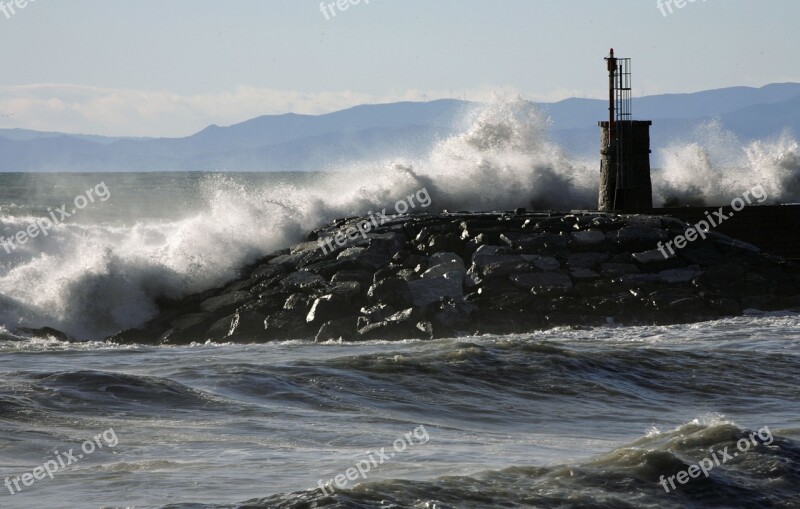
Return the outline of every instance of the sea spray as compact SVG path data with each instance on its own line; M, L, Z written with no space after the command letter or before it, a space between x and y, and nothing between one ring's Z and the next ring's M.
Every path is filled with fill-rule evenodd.
M0 322L8 328L52 326L80 338L98 338L142 323L157 314L159 298L175 298L220 285L236 277L240 268L264 255L303 240L308 231L339 217L361 215L384 208L425 187L433 204L427 211L448 210L569 209L595 207L599 163L572 158L548 137L549 117L527 100L496 101L467 113L461 133L440 140L428 157L418 160L351 164L332 173L309 175L287 182L266 174L262 180L236 175L209 174L193 189L182 188L168 178L157 183L148 175L97 176L115 189L114 201L127 199L133 213L128 220L107 222L96 212L82 216L80 222L59 224L45 239L41 237L0 261L0 287L3 293ZM700 129L660 151L654 146L654 191L656 204L723 203L760 182L772 201L795 201L800 198L798 142L788 135L771 140L742 143L716 122ZM149 219L148 186L174 186L168 205L172 208L166 219ZM0 219L3 230L17 232L37 216L13 216L4 212ZM191 194L191 208L182 194Z

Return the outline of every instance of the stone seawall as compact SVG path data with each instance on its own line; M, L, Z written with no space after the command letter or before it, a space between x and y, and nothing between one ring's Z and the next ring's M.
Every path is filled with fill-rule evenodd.
M759 248L713 231L666 258L658 245L686 232L687 224L672 217L591 212L571 213L534 213L521 210L514 212L425 214L395 217L384 223L366 228L367 218L345 218L311 233L306 242L273 254L243 272L240 278L223 287L162 304L162 314L141 328L118 333L108 340L123 343L184 344L190 342L259 342L290 339L347 340L430 338L490 333L520 333L557 326L596 326L606 324L660 324L697 321L741 314L746 307L765 310L800 309L800 272L795 264L762 252ZM350 237L345 245L340 244L348 233Z
M800 205L760 205L748 206L735 213L731 206L723 207L723 213L730 218L718 226L715 230L719 232L753 244L767 252L789 259L800 260ZM720 207L682 207L680 208L664 208L654 209L653 214L658 215L668 215L693 224L705 218L705 211L713 212Z

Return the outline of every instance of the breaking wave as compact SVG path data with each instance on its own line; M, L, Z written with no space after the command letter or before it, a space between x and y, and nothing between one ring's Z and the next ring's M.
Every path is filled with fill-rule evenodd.
M20 326L33 327L51 326L83 339L98 338L142 323L157 313L157 302L216 286L235 277L239 268L270 252L301 240L308 231L338 217L364 214L386 208L390 214L394 203L423 188L430 193L433 210L583 209L595 207L599 164L570 156L548 137L549 119L532 103L519 99L478 107L466 114L462 132L440 141L424 160L355 164L305 179L299 184L272 181L268 173L256 184L233 175L208 174L194 191L197 206L190 211L176 205L171 216L157 220L132 217L127 221L103 221L58 224L48 236L35 239L9 254L0 250L0 321L9 332ZM789 136L743 145L717 122L700 127L689 142L677 140L658 153L653 175L656 205L729 203L730 197L761 182L771 202L800 200L800 157L797 141ZM24 229L36 219L34 215L2 213L0 225L6 237ZM139 187L147 185L144 175Z

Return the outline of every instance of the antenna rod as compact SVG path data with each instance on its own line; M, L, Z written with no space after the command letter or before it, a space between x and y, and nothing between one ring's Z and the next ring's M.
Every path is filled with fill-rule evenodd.
M614 51L611 47L609 57L605 58L608 64L607 66L609 73L609 147L613 147L613 143L615 140L614 120L615 122L615 90L616 88L615 79L617 68L617 60L614 56Z

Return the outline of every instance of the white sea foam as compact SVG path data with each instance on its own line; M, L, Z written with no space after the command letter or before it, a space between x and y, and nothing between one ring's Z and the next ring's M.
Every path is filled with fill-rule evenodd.
M247 184L235 177L209 176L196 191L200 205L194 213L176 209L172 220L133 220L127 224L92 222L58 224L50 234L9 254L0 251L0 320L7 328L52 326L82 338L97 338L142 323L155 314L157 298L177 297L221 284L235 277L239 268L265 254L301 240L309 230L335 218L384 209L391 213L393 204L425 186L433 201L428 210L506 210L519 207L560 209L593 208L596 202L598 162L572 158L547 137L549 119L528 101L500 101L469 112L461 133L440 141L425 160L355 164L297 185ZM653 177L656 205L667 202L724 203L759 182L766 188L770 200L796 201L800 196L800 159L797 141L789 136L744 145L717 123L713 123L655 153ZM2 215L0 225L5 232L18 232L36 218Z

